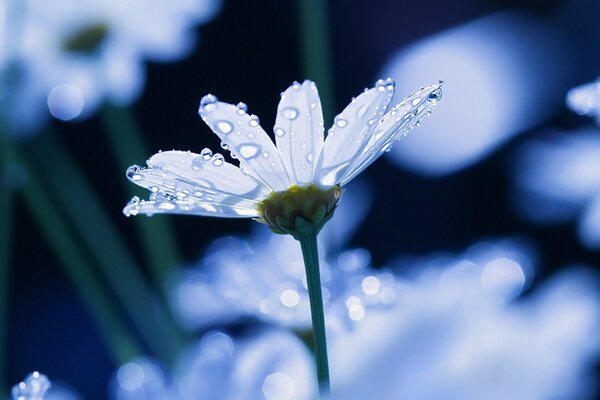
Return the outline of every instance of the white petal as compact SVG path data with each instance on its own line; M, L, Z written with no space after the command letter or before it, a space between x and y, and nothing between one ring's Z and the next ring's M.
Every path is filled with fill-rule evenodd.
M156 194L151 200L141 201L135 196L125 207L122 212L127 216L142 214L150 215L159 214L181 214L230 218L253 218L258 216L256 210L246 208L215 203L208 203L185 200L177 200L161 194Z
M424 116L429 115L436 106L441 97L441 87L443 83L441 80L438 84L434 84L421 89L393 107L377 124L370 138L368 143L357 157L352 165L346 170L346 174L340 178L340 182L343 186L361 172L385 152L391 150L392 146L412 129L420 125L420 121Z
M324 143L323 148L316 165L315 181L327 187L337 184L358 155L363 151L377 122L384 114L394 92L394 85L392 81L381 81L377 82L375 87L364 92L352 101L335 119L332 128L328 130L328 135Z
M252 174L258 178L274 191L280 191L288 189L291 184L287 171L278 151L271 139L258 123L258 118L247 114L244 108L221 102L220 103L215 96L209 95L203 98L198 112L202 118L229 149L235 157L239 158L240 165L244 172Z
M150 190L154 193L160 193L174 199L180 200L222 204L223 205L254 209L259 201L268 195L271 191L266 186L254 178L245 174L237 167L222 160L223 156L218 153L214 155L206 148L202 154L179 151L172 151L157 153L147 162L150 168L144 169L137 166L130 167L127 172L127 177L134 183Z
M282 94L278 109L274 130L277 147L285 164L292 182L301 185L306 185L313 181L314 164L322 149L324 137L323 118L320 99L315 83L306 80L302 85L296 82Z

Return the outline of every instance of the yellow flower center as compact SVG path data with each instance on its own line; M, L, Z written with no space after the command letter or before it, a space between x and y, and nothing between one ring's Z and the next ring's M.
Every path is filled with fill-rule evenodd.
M273 192L258 204L257 209L260 216L257 220L268 225L273 232L281 234L289 234L298 240L302 237L308 235L316 235L333 215L341 194L341 187L337 185L328 189L322 189L313 184L303 187L294 185L285 191Z

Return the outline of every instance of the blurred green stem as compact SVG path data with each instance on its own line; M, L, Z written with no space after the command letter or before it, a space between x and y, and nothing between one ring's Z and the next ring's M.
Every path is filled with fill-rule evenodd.
M308 234L299 239L301 246L305 267L311 312L313 337L314 350L320 394L325 396L329 395L330 389L330 384L328 359L323 298L320 277L320 271L317 238L317 234Z
M119 209L108 214L94 190L77 165L52 132L48 132L36 139L33 148L36 160L40 162L39 169L76 230L97 261L105 278L153 353L166 363L172 363L183 344L183 340L165 305L151 289L143 277L141 268L127 248L119 231L112 223L114 217L123 217Z
M130 109L122 108L106 105L102 111L102 118L106 133L118 162L119 167L123 174L120 182L125 183L125 188L131 197L139 193L139 188L125 179L125 172L128 167L135 162L139 163L147 159L150 154L145 143L138 125ZM157 286L162 290L171 270L180 263L181 258L175 240L172 225L168 219L162 218L135 218L135 224L142 241L148 264L151 268L153 278Z
M66 276L73 284L78 294L92 315L109 351L115 362L120 364L128 361L142 354L141 350L134 339L127 330L115 308L101 288L85 255L76 244L77 240L69 228L61 218L60 210L52 201L39 179L34 172L27 169L27 181L21 193L33 217L38 224L49 245L58 258ZM0 157L4 163L13 163L26 167L23 159L16 146L0 134L1 149ZM4 246L8 241L9 235L5 235L3 230L2 234ZM3 228L7 221L2 217ZM6 203L3 202L3 211Z
M6 374L8 364L7 351L8 315L10 267L11 259L11 249L12 241L11 230L13 222L12 218L13 212L13 194L12 189L5 182L1 182L0 176L0 393L6 393L7 389Z
M331 48L327 12L327 2L324 0L297 0L299 17L303 71L306 77L315 81L318 87L324 114L325 123L331 123L333 120L333 110L335 104L332 69Z

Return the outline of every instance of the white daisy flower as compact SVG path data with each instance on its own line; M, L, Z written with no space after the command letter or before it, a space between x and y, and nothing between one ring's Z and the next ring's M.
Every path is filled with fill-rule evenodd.
M6 24L0 24L1 33L12 39L4 45L0 68L10 68L6 83L8 94L0 104L3 113L17 131L26 132L36 128L49 114L61 120L89 117L106 100L119 105L128 105L140 95L145 81L145 60L165 62L177 60L190 53L195 44L194 25L207 21L215 15L220 6L220 0L174 0L166 2L157 0L24 0L10 8L0 2L0 15L6 15Z
M310 81L292 84L281 96L274 128L275 144L260 125L257 117L248 113L245 104L233 105L221 102L214 95L207 95L201 100L199 115L222 141L222 147L230 151L232 157L239 160L239 167L225 161L223 156L206 148L199 154L183 151L166 151L155 154L147 161L148 169L134 165L128 169L127 176L133 182L152 191L151 199L143 202L135 196L124 209L125 215L171 213L234 218L253 218L265 223L275 232L295 234L300 229L309 229L318 232L333 213L340 194L340 189L390 148L411 129L419 125L422 117L431 113L441 98L441 82L422 88L398 104L388 108L394 92L394 83L390 80L379 80L373 88L366 90L352 101L336 118L325 139L322 111L316 85Z

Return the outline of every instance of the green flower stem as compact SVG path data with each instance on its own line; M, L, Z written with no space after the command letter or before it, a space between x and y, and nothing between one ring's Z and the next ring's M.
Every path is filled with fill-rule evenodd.
M116 363L124 363L143 354L135 339L130 335L114 305L108 300L108 296L102 289L86 256L76 244L78 240L62 219L59 209L52 201L39 179L32 171L28 171L27 182L21 193L29 210L39 226L49 245L60 261L60 265L95 321L109 352ZM22 158L17 149L10 141L3 138L0 133L0 157L4 163L16 163L24 166ZM9 235L5 235L4 231L7 220L2 215L1 219L3 227L2 238L7 238L2 241L3 249L8 241ZM3 200L2 211L6 210L6 200ZM3 251L3 262L8 254ZM1 282L5 282L2 276Z
M9 288L11 249L11 232L13 224L12 218L13 208L13 193L11 188L7 187L0 182L0 393L6 393L7 387L7 383L5 380L8 361L6 354L6 339L8 331L8 314Z
M315 357L320 394L325 395L330 393L329 371L327 351L326 335L324 313L320 275L319 261L317 241L317 233L304 235L299 238L302 250L305 266L310 302Z
M121 216L120 208L111 213L107 212L90 184L75 162L52 133L48 132L35 140L32 150L36 160L40 161L39 170L81 238L97 261L104 278L116 295L152 352L163 361L167 363L172 363L183 344L183 339L163 302L152 291L142 274L142 270L126 246L122 236L119 231L111 222L115 216Z
M318 85L325 121L332 121L335 100L332 73L331 49L329 32L327 20L327 2L324 0L297 0L298 7L302 57L304 73L306 77L315 81Z
M155 283L162 290L171 270L180 263L181 257L174 238L173 228L170 220L163 218L135 218L134 222L141 238L147 262L151 269L152 276ZM107 105L103 109L101 114L106 133L112 148L124 177L127 167L141 160L145 160L150 153L145 144L141 132L133 114L129 109ZM130 196L139 195L148 191L141 191L139 187L131 184L124 178L119 180L126 185L126 189Z

